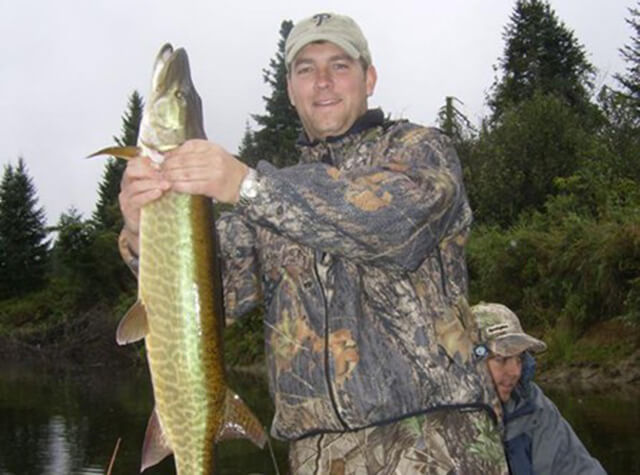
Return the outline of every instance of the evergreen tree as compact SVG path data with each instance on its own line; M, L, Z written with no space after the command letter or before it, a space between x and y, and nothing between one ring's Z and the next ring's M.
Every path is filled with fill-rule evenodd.
M626 64L626 74L617 74L614 76L623 87L627 96L633 100L636 116L640 116L640 8L629 8L631 17L625 20L633 29L634 35L631 39L631 43L624 46L620 51Z
M120 189L120 183L126 164L122 159L109 158L104 169L102 180L99 186L99 197L92 217L97 229L107 229L117 232L121 229L123 223L118 203L118 196ZM118 146L131 146L136 145L143 111L143 101L138 92L134 91L129 98L127 111L122 118L121 137L113 137Z
M254 132L252 131L248 122L245 125L245 132L241 143L239 147L238 154L243 161L249 166L254 168L257 164L257 155L258 157L257 146L255 140Z
M274 58L270 60L269 69L263 69L263 79L272 89L271 96L262 98L265 102L266 114L262 115L255 114L251 116L260 127L256 132L245 133L246 142L243 147L241 157L248 163L255 163L259 160L267 160L279 168L297 163L298 155L295 149L295 143L302 129L297 113L288 98L286 82L287 75L284 52L285 41L294 25L290 20L286 20L281 23L280 34L281 38L278 43L278 49Z
M580 113L589 109L589 96L593 86L594 67L587 61L583 46L576 39L572 31L565 26L558 18L547 2L540 0L518 0L503 35L506 44L503 55L499 62L502 78L495 81L488 101L493 111L493 120L498 121L506 109L533 97L536 92L555 95Z
M55 229L57 232L57 237L52 250L53 262L53 274L58 275L67 273L74 276L80 274L79 270L85 265L86 259L94 237L94 230L90 223L83 220L82 216L75 207L71 207L61 215Z
M456 144L472 137L476 133L475 129L467 117L455 106L454 101L462 102L454 97L449 96L445 98L445 105L439 110L437 124Z
M48 258L48 245L45 214L43 208L38 208L36 190L27 172L24 160L20 157L17 168L6 164L0 186L0 298L23 295L41 288L44 283Z
M605 120L605 125L601 129L600 134L606 145L609 155L606 163L610 171L609 175L616 177L640 181L640 9L630 8L631 18L626 19L627 23L632 26L633 32L631 42L619 50L626 65L626 74L618 74L614 75L618 82L623 87L621 91L605 86L601 90L598 98Z

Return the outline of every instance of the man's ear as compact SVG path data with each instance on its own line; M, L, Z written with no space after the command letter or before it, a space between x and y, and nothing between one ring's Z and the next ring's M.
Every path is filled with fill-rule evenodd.
M373 94L377 80L377 72L374 66L370 65L367 69L365 74L367 75L365 79L366 83L366 88L367 96L371 96Z

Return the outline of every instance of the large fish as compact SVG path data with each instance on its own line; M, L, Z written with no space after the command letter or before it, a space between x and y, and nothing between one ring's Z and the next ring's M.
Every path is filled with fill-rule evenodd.
M221 330L223 323L222 291L212 202L210 198L170 192L142 208L140 227L140 256L138 277L139 299L122 320L117 331L117 343L124 344L144 338L153 387L155 406L148 425L143 448L141 471L157 463L173 452L177 473L181 475L209 474L214 470L214 443L222 439L246 437L262 448L267 439L262 425L237 395L227 388L223 358ZM161 163L163 153L192 138L205 138L200 97L193 86L186 52L166 44L159 52L154 65L151 91L144 109L137 147L109 147L93 155L106 154L127 158L142 153Z

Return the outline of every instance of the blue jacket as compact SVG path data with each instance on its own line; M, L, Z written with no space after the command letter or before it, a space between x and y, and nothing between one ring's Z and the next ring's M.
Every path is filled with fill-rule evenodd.
M532 380L535 368L535 361L529 354L525 354L521 379L510 400L504 404L505 447L511 475L551 474L564 475L578 474L585 475L606 474L600 463L590 455L569 424L562 416L555 405Z

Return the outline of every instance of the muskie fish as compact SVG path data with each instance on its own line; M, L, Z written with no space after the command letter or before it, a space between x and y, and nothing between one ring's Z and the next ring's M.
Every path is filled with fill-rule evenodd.
M119 324L116 337L119 344L130 343L144 338L153 387L155 407L148 424L143 447L141 471L157 463L173 452L178 475L208 474L214 471L214 443L227 438L246 437L260 447L264 447L267 437L261 424L239 397L227 387L222 347L223 301L212 201L206 197L168 192L162 198L142 207L140 227L140 256L138 278L139 299ZM164 153L192 138L205 138L200 97L193 86L186 52L166 44L161 49L154 64L151 93L144 108L137 147L110 147L91 155L106 154L126 158L142 154L160 162Z

